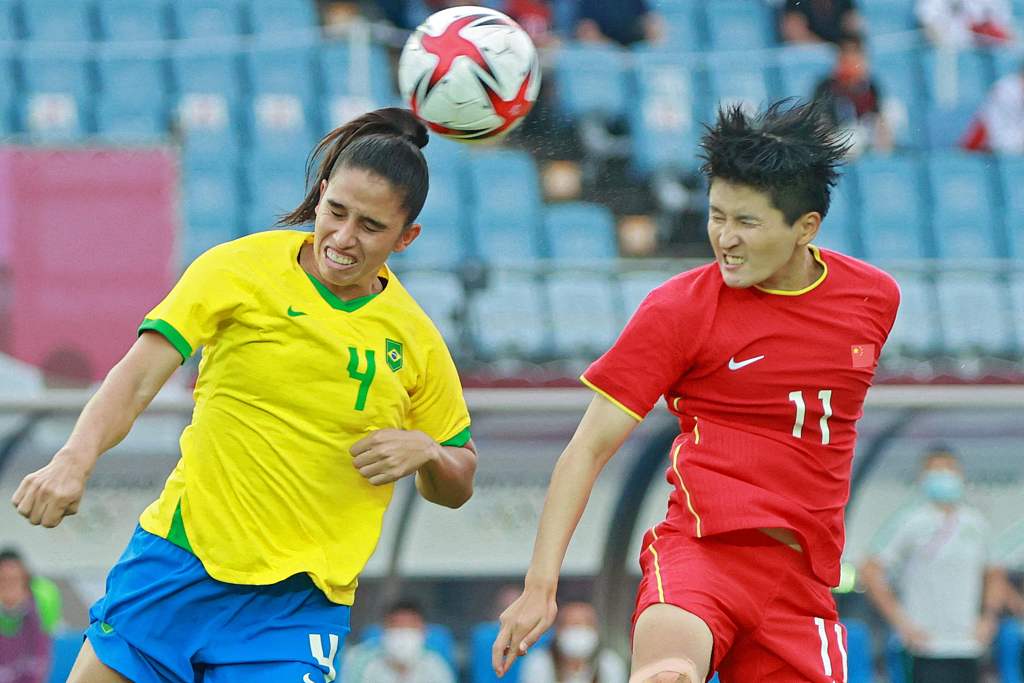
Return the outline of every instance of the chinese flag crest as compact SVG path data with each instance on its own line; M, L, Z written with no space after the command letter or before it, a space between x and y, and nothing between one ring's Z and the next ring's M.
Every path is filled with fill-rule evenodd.
M875 361L875 344L857 344L851 346L852 367L856 368L872 367Z

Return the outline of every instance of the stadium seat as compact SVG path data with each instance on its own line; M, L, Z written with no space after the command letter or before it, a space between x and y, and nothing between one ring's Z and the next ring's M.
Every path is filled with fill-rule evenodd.
M815 45L810 47L798 46L785 47L778 52L778 64L780 85L779 96L808 98L813 94L819 82L832 72L836 60L835 49L830 45Z
M251 92L256 96L263 94L289 94L298 98L304 103L310 102L316 90L316 81L314 77L316 70L315 53L310 49L291 46L275 48L262 47L249 52L244 64Z
M25 54L21 59L24 90L26 94L19 102L21 120L25 130L35 136L54 139L62 139L78 137L91 130L91 103L92 83L88 76L87 63L84 58L67 55L43 54Z
M636 96L634 105L629 107L630 127L632 135L632 159L636 171L643 176L665 169L676 170L693 168L696 164L695 157L700 130L695 114L699 88L695 75L694 63L683 56L655 50L635 50L634 55Z
M844 619L842 623L846 631L847 641L847 675L845 679L847 683L873 683L873 656L870 630L865 622L855 619Z
M1016 619L1004 618L1000 622L993 644L993 659L1000 677L1001 683L1024 683L1024 675L1022 675L1022 640L1021 625Z
M1024 353L1024 272L1018 272L1010 276L1010 301L1011 311L1014 312L1012 324L1014 325L1018 353Z
M270 162L259 160L251 160L245 163L244 170L245 214L243 218L243 232L250 233L272 229L276 229L275 224L282 214L288 213L301 203L306 193L304 184L305 174L305 159L297 154L291 159L280 158Z
M977 110L977 105L962 105L947 108L941 107L929 107L925 113L926 146L933 150L945 150L958 148L961 140L965 135Z
M22 55L20 59L24 91L28 93L66 93L78 99L84 99L92 92L93 88L86 59L79 56L34 52Z
M934 152L926 159L926 168L931 190L931 224L935 232L937 257L947 259L993 258L1005 254L1006 250L996 243L1002 232L996 229L1001 215L997 210L994 175L990 162L979 156L956 152L940 153Z
M581 262L599 262L613 260L618 254L615 222L611 211L603 205L583 202L548 205L544 211L544 226L551 257L560 263Z
M1013 73L1018 73L1024 63L1024 49L1019 47L1015 48L1008 48L995 49L990 52L993 62L994 77L998 79L1003 76ZM1024 15L1018 17L1018 21L1024 21Z
M316 4L314 0L249 0L250 25L254 34L270 33L292 31L299 29L317 27L319 22L316 13Z
M775 41L775 33L769 8L764 4L755 0L731 0L727 2L706 3L706 17L708 29L709 46L716 50L746 50L770 47Z
M326 93L326 109L327 125L332 128L350 119L355 115L378 107L391 105L397 98L393 84L394 80L386 50L383 46L371 42L364 50L345 41L325 41L320 50L320 73L322 78L321 91Z
M262 163L275 164L281 159L290 164L296 157L308 155L317 142L307 109L301 100L293 95L285 94L262 94L246 100L246 124L248 135L250 156Z
M21 15L26 36L31 39L46 42L70 41L75 42L89 41L93 39L91 7L89 0L30 0L21 3Z
M472 201L480 210L495 214L515 214L533 225L540 221L541 202L539 177L535 162L528 152L516 150L500 150L474 151L469 156L469 186Z
M99 83L99 90L103 98L127 105L144 100L155 100L162 101L168 90L168 79L167 66L164 60L159 58L118 57L101 56L96 59L96 71Z
M995 278L988 274L945 272L940 275L937 286L939 309L941 316L945 351L960 356L988 355L993 354L1003 355L1011 353L1013 348L1012 325L1008 309L1010 304L1005 289Z
M399 277L405 287L438 328L453 354L460 345L460 322L464 315L464 291L461 283L456 275L444 272L416 270L404 275L398 270Z
M559 270L549 276L547 290L551 311L551 323L555 352L559 357L578 359L589 363L610 347L620 331L617 296L609 273L578 272Z
M99 98L95 106L96 133L102 138L122 142L145 141L168 137L168 117L165 105L158 99L120 100L103 95Z
M437 653L446 660L453 670L458 670L455 657L455 641L451 630L446 626L434 623L427 623L424 645L427 649ZM363 629L360 635L360 643L379 643L383 633L383 627L378 624L373 624Z
M768 77L763 67L749 60L742 62L732 60L713 65L708 75L710 97L704 112L704 120L713 120L716 112L720 108L740 104L748 111L759 110L769 99Z
M909 157L892 156L888 157L863 157L850 170L855 173L859 190L861 213L861 232L865 257L872 260L903 260L924 258L930 251L924 228L925 210L917 164Z
M665 34L661 42L653 47L684 52L696 52L702 49L705 44L704 35L700 28L704 25L702 4L687 0L680 2L670 3L658 10L663 20L665 28Z
M235 58L231 56L178 54L172 57L171 64L176 93L173 109L175 121L183 136L187 155L195 157L203 156L233 160L237 159L242 138L240 116L237 102L240 97L240 75Z
M410 267L436 268L453 268L472 251L469 234L466 228L466 203L457 166L439 165L432 168L430 175L430 188L423 209L416 220L422 227L421 234L408 250L391 258Z
M165 0L102 0L96 3L99 34L102 39L108 41L149 41L162 40L168 37L168 18Z
M182 38L215 38L243 33L238 0L189 0L170 2L172 15L178 36Z
M921 147L924 143L923 128L919 121L920 113L926 110L921 85L920 65L917 50L909 49L896 52L874 52L870 53L871 72L878 85L884 109L893 128L894 141L898 146L906 148Z
M1024 187L1024 158L1018 157L999 157L997 163L1002 200L1005 206L1006 226L1009 240L1010 257L1024 258L1024 194L1020 188Z
M0 52L0 136L7 135L16 131L14 115L14 106L17 96L14 78L13 62L4 54Z
M0 41L12 41L20 38L14 10L15 5L14 0L0 0Z
M83 643L83 634L79 632L68 632L56 636L53 641L53 660L48 683L66 683L69 675Z
M232 166L192 161L184 165L182 176L186 231L194 225L203 226L219 225L224 226L224 235L237 236L238 221L237 208L243 203L240 192L238 175Z
M924 80L929 101L932 105L947 109L958 107L977 107L986 97L993 78L990 64L982 52L975 50L965 50L953 53L954 59L947 61L945 54L933 49L925 49L922 54L922 65Z
M554 83L560 108L569 118L578 119L590 116L596 116L608 119L617 119L625 115L628 109L628 102L626 90L626 53L620 49L594 45L570 43L558 51L555 66Z
M651 291L668 280L671 276L663 271L656 271L640 270L627 272L620 275L620 289L623 306L622 305L619 328L623 327L642 302Z
M878 37L888 34L905 32L915 30L916 20L914 16L913 5L903 2L891 1L889 2L872 2L858 7L866 26L865 34L870 38Z
M485 358L536 357L550 348L548 318L543 290L533 276L504 271L495 271L490 274L488 286L474 294L470 301L470 321L473 340L481 356Z
M178 94L195 93L216 95L233 103L239 99L242 93L242 76L237 58L233 55L223 54L197 54L183 51L171 57L171 66L174 88Z
M924 276L913 272L894 271L892 275L896 279L901 291L901 302L895 323L885 350L902 355L923 356L936 352L938 344L936 309L933 291L929 282Z
M476 256L488 264L521 265L541 259L544 255L541 245L540 227L534 213L526 211L515 211L499 210L489 206L480 205L472 213L470 224L472 230Z
M816 245L845 254L857 257L861 256L860 242L857 227L856 216L860 214L851 209L852 203L850 194L853 183L847 179L842 181L832 192L830 207L817 236L814 241Z

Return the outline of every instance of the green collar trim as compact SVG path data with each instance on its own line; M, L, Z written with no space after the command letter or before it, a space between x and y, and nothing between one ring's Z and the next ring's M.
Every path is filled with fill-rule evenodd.
M380 294L380 292L360 297L347 301L342 300L322 283L310 274L305 273L323 299L334 309L350 313L360 309Z

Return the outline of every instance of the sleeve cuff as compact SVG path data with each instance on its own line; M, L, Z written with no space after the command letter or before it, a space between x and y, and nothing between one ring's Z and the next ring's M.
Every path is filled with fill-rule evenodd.
M439 445L453 447L461 447L470 441L472 437L470 427L468 426L450 438L440 443Z
M153 331L158 333L165 337L170 344L182 355L182 364L190 358L193 353L193 349L187 340L171 325L163 320L146 318L137 330L139 335L146 331Z
M579 379L586 386L608 400L628 415L639 422L643 422L644 416L631 409L602 389L591 382L582 374Z

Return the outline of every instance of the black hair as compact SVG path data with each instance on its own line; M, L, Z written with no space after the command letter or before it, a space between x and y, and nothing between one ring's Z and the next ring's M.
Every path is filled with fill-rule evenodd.
M412 612L418 614L420 617L425 619L426 615L423 607L421 603L413 598L403 597L390 604L386 611L387 616L400 612Z
M864 36L860 32L854 31L843 31L838 38L837 44L841 47L846 45L853 46L859 49L864 49Z
M24 565L24 561L20 553L12 547L6 547L0 550L0 562L11 561L15 561Z
M383 108L362 115L335 129L321 139L309 156L306 169L307 194L299 206L279 219L278 225L300 225L312 222L315 218L315 210L320 198L320 185L323 180L329 181L341 168L353 168L369 171L389 181L397 191L404 193L403 208L406 213L406 225L411 224L422 209L429 187L427 164L421 150L428 142L427 128L411 111L399 108Z
M711 181L715 178L752 187L768 194L773 205L781 211L787 223L792 224L802 215L814 211L825 217L830 204L830 193L838 179L838 168L851 147L850 137L829 123L820 101L803 102L792 98L776 101L759 114L747 116L740 104L719 109L715 127L704 126L706 131L701 141L703 163L700 170Z

